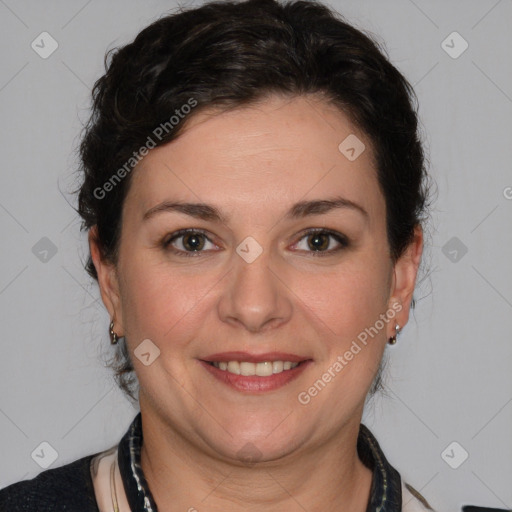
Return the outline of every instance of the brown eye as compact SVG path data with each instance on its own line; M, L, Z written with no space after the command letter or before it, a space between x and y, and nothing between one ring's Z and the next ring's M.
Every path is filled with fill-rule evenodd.
M186 229L184 230L180 230L174 233L162 243L163 249L168 249L177 254L183 256L197 256L202 252L207 252L202 249L208 249L216 247L210 240L204 232L193 229ZM206 247L208 243L211 247Z
M339 251L344 248L348 247L349 243L346 237L339 233L333 231L322 229L308 230L294 247L302 251L309 252L315 256L327 256Z
M182 243L186 250L201 250L205 244L204 239L204 235L200 234L187 234L182 237L183 241Z
M307 236L307 242L312 249L318 251L322 251L326 250L329 246L330 240L329 241L330 235L323 233L315 233Z

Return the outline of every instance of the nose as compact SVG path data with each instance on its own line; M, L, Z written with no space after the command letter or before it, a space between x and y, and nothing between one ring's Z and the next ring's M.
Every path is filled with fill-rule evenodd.
M291 290L285 285L285 280L276 262L272 263L270 255L264 251L255 260L249 263L236 253L233 254L233 262L232 269L226 277L225 288L219 299L218 312L222 321L233 325L241 326L252 333L263 332L277 327L288 322L291 317L292 311Z

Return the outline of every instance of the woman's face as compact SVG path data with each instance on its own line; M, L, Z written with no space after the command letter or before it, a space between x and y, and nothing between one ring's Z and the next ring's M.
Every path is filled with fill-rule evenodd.
M97 267L103 299L115 321L115 331L125 336L141 387L141 410L158 418L193 445L216 457L231 459L249 456L272 459L311 448L335 437L347 423L359 424L365 397L376 374L387 341L397 324L405 325L421 251L421 232L397 266L392 266L386 234L386 208L373 165L370 141L340 112L314 96L289 99L272 97L254 106L223 113L196 113L179 139L151 151L136 167L123 209L119 257L116 268L102 261L93 241L90 247ZM271 376L237 376L237 363L231 363L227 371L203 361L249 361L263 354L266 361L308 361ZM273 370L273 364L240 365L244 372ZM335 201L343 198L345 206L329 207L329 203L306 204L313 201ZM191 203L209 206L171 207L176 203ZM181 236L176 233L184 228L192 231ZM309 230L329 230L315 234Z

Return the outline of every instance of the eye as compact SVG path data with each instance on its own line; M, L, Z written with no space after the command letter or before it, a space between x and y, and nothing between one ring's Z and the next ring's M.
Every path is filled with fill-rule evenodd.
M348 247L349 243L346 237L340 233L333 231L320 228L312 229L305 232L298 243L297 243L292 247L312 253L313 256L326 256L339 251L344 248Z
M162 246L180 256L193 257L204 251L203 249L208 249L216 247L202 230L192 229L183 229L174 233L162 242ZM208 243L213 247L207 247Z

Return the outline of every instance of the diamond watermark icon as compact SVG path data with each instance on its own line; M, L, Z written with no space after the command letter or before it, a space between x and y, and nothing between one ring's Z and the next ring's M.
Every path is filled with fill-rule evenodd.
M58 47L58 43L48 32L44 31L40 34L32 41L31 46L32 48L41 58L46 59L52 55L56 51Z
M258 461L262 459L262 454L260 450L252 443L248 442L237 452L237 457L247 464L253 464Z
M441 46L444 51L453 59L457 59L466 51L469 46L468 42L461 36L462 35L455 31L451 33L442 41Z
M56 450L47 442L43 441L35 448L31 454L31 457L41 468L46 469L50 467L58 458L58 454Z
M452 469L456 469L462 465L466 461L469 456L468 452L458 443L458 442L454 441L441 453L441 457Z
M237 246L236 251L247 263L251 263L257 259L262 253L263 249L259 243L252 237L248 236Z
M365 151L365 146L363 142L354 134L350 134L339 144L338 148L341 153L350 161L354 161Z
M145 339L138 345L134 351L135 356L146 366L150 365L159 357L160 353L160 349L149 339Z
M57 253L57 248L53 242L47 237L42 237L32 248L32 252L41 262L46 263Z
M460 261L465 255L468 251L467 246L458 238L454 236L442 247L442 252L452 263L456 263Z

